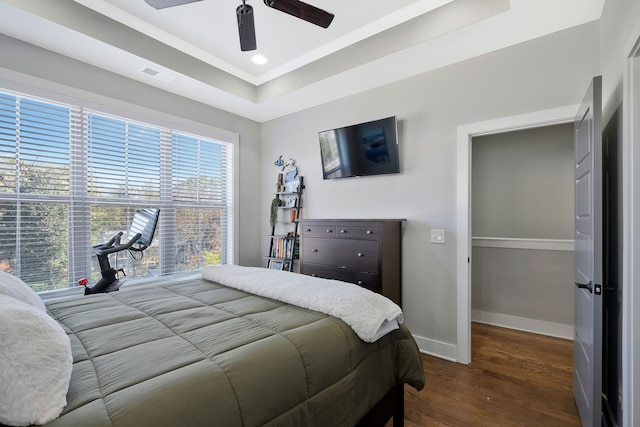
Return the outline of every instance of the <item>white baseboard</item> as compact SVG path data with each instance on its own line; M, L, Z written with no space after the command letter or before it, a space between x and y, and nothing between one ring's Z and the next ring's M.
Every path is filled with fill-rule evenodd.
M502 314L498 313L494 313L476 310L472 310L471 316L472 321L528 332L571 340L573 340L574 332L573 325L569 325L550 322Z
M513 316L476 310L472 310L471 315L472 321L512 329L571 340L573 340L573 325L568 325ZM458 350L457 345L414 335L414 339L418 345L420 352L436 357L455 362L458 362Z
M414 335L414 339L418 345L420 352L447 360L457 362L457 346L453 344L443 342Z

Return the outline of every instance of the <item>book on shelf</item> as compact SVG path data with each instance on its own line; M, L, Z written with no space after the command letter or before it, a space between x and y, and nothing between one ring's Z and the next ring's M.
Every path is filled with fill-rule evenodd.
M296 252L296 245L294 239L287 237L274 237L273 239L270 257L274 258L291 259Z

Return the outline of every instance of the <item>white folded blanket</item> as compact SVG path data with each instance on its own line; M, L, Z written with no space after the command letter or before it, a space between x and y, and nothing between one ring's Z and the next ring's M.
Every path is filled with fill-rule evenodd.
M202 278L251 293L327 314L339 318L349 325L364 342L373 342L395 329L403 322L403 314L400 307L385 297L356 285L334 280L322 279L305 275L283 271L252 267L245 267L231 265L207 266L202 269Z

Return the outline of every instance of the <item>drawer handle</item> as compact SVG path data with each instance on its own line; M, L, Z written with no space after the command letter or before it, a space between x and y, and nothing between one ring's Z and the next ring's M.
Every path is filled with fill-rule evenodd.
M318 249L312 249L313 254L314 253L317 253L318 251Z
M311 230L312 229L309 228L305 229L305 232L311 232Z
M347 232L347 230L341 229L340 232L342 234L346 234Z
M328 229L327 228L326 233L331 233L334 231L332 229Z
M369 235L373 234L373 231L372 230L368 230L367 229L366 234Z
M363 257L364 255L365 254L360 252L358 253L357 254L358 257Z

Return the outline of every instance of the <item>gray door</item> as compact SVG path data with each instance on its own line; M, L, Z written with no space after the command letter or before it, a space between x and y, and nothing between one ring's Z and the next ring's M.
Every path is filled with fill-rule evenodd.
M601 101L601 77L595 77L578 112L575 125L575 153L576 159L575 182L575 278L574 299L574 364L573 387L574 395L583 426L588 427L601 425L602 355L602 156Z

